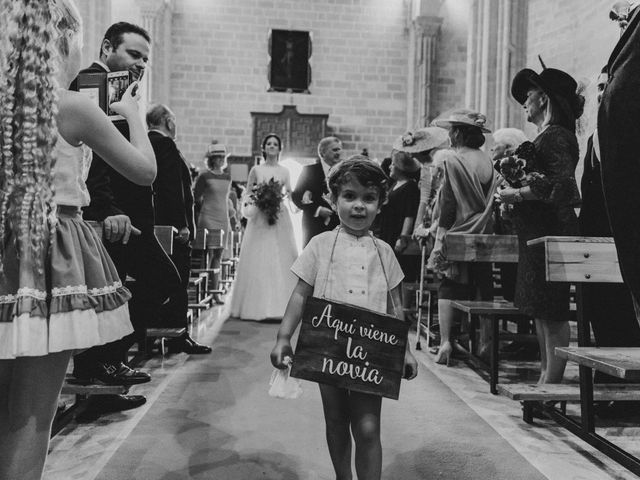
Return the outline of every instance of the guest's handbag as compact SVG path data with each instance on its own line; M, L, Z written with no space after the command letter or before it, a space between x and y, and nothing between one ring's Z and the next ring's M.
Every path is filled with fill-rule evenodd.
M329 267L321 298L307 297L302 316L302 322L290 376L333 386L394 399L398 399L400 384L404 371L404 361L409 325L397 318L370 310L330 300L325 297L334 252L340 229L337 230L329 261ZM376 240L371 236L380 259L388 290L389 285L387 276Z

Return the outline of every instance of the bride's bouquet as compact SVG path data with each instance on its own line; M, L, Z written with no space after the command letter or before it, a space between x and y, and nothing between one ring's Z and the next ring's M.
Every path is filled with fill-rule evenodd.
M245 216L249 217L248 213L255 213L255 209L264 213L267 219L269 225L274 225L278 219L284 194L284 185L272 178L268 181L258 183L253 186L252 191L243 205L243 209Z

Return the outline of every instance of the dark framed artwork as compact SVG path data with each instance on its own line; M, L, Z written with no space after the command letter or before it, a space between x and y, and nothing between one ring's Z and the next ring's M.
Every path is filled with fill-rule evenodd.
M310 93L309 86L311 79L311 68L309 62L312 53L311 36L309 31L281 30L271 29L269 36L269 53L270 57L269 72L270 91L300 93Z

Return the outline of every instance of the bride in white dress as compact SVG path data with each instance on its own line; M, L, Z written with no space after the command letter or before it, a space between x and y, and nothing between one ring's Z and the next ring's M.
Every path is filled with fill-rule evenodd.
M289 209L283 200L276 223L270 226L267 216L255 207L249 216L242 243L230 308L230 316L246 320L282 319L291 293L296 284L296 277L291 273L290 268L298 255ZM279 164L279 158L282 147L281 139L276 134L269 134L262 140L263 163L253 167L249 173L246 192L250 194L254 185L274 179L283 185L287 195L291 193L290 173L287 168Z

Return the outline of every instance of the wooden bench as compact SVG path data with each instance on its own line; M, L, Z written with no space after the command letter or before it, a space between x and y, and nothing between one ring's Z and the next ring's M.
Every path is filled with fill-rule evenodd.
M599 370L614 376L635 382L640 380L640 348L590 347L590 327L583 317L582 304L582 284L587 283L621 283L622 281L614 240L610 237L580 237L550 236L528 241L529 248L543 248L546 264L546 280L552 282L566 282L575 283L576 287L578 334L578 347L555 348L557 355L579 364L581 422L576 421L559 412L551 410L550 413L555 420L573 433L636 474L640 476L640 459L613 444L595 432L594 399L599 398L596 393L600 387L593 385L593 369ZM640 395L636 396L632 388L622 384L617 387L622 400L640 400ZM555 392L551 392L544 400L555 400ZM616 389L612 385L612 396Z
M128 393L130 386L116 385L108 385L85 383L86 384L76 383L76 378L71 375L67 375L63 384L61 391L61 395L74 395L75 397L72 405L59 408L55 415L52 425L51 434L52 438L61 430L86 406L86 401L89 396L100 395L119 395Z
M513 400L523 402L523 420L527 423L533 423L533 408L550 400L563 403L570 402L579 402L581 398L580 384L500 384L497 388L499 393ZM640 399L640 384L599 384L594 387L593 396L594 401L627 401ZM562 410L566 413L563 405Z
M64 383L62 387L61 394L86 396L93 395L118 395L127 393L129 387L120 385L109 385L86 383L78 383L74 376L67 375Z
M489 322L490 326L489 361L489 378L490 390L492 394L498 394L497 387L499 377L499 342L511 340L535 339L535 335L526 335L508 332L509 331L500 332L500 321L507 317L522 317L521 311L510 302L504 301L464 301L456 300L452 302L452 307L467 314L469 322L469 331L474 332L476 321ZM477 348L475 339L475 335L470 335L471 341L471 352L476 352Z
M159 242L163 249L168 255L172 255L173 251L173 246L175 237L178 233L178 231L175 227L171 226L160 226L156 225L154 228L154 233Z
M219 288L215 289L211 287L214 274L221 278L221 268L209 268L210 258L214 251L224 249L223 240L224 234L224 230L211 230L204 228L200 228L196 230L196 235L192 247L193 252L191 266L192 264L191 272L195 274L205 274L206 278L204 288L205 293L211 295L225 293L225 289Z
M198 316L201 310L205 310L211 307L213 300L213 295L207 292L207 284L208 278L206 273L200 273L196 276L189 277L189 301L188 308L192 311L194 316Z
M581 422L579 423L565 416L558 416L557 420L571 431L587 442L612 458L635 474L640 476L640 459L614 444L596 433L593 402L599 399L598 391L600 387L593 384L593 370L597 370L619 378L635 382L640 381L640 347L623 348L619 347L568 347L555 349L557 355L579 364L580 374L580 390ZM634 390L627 384L621 384L616 386L619 397L613 400L640 400L640 392Z
M491 393L497 394L499 358L499 341L504 340L530 340L534 337L529 334L519 334L499 331L500 320L522 318L523 314L510 302L498 299L498 301L452 301L452 307L465 313L468 317L471 342L470 360L482 368L487 370ZM518 263L518 241L516 235L470 234L448 234L445 238L448 260L465 263ZM474 333L477 327L488 329L490 341L488 347L490 354L489 366L474 353L484 349L484 345L477 345Z
M166 351L165 340L167 338L178 338L184 336L186 332L186 328L182 327L183 328L147 328L146 335L148 339L160 338L160 350L162 355L165 355ZM147 355L151 352L147 352L146 351Z

